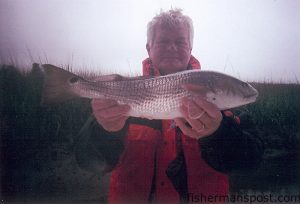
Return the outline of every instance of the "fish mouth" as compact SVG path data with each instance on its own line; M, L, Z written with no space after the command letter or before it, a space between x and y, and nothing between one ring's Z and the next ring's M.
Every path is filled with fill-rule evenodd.
M245 96L244 94L244 99L252 99L252 98L256 99L258 96L258 91L254 88L251 86L250 87L251 89L249 91Z
M255 97L255 99L258 95L258 93L250 93L252 94L245 95L244 98L246 99Z
M258 91L254 89L253 92L250 93L244 96L244 100L249 101L251 104L251 102L255 102L258 96Z

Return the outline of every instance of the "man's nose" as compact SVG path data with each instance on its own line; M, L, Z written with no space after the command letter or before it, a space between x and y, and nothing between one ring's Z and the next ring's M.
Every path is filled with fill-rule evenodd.
M175 43L174 42L170 42L169 44L168 42L167 49L168 50L172 50L176 51L177 49L177 47Z

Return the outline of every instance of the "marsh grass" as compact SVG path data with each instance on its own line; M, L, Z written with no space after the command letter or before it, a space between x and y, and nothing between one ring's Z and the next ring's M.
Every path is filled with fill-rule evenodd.
M36 63L29 72L20 71L14 66L2 65L0 69L0 117L1 161L1 194L3 198L16 197L50 197L71 195L73 200L86 195L88 199L99 199L99 178L86 172L79 170L74 161L73 149L77 134L91 112L88 99L79 99L48 107L41 106L40 102L44 76ZM260 136L263 140L266 149L263 162L257 171L247 174L231 174L232 192L241 189L248 190L269 191L292 187L299 190L300 179L297 173L300 169L299 160L300 118L300 84L251 83L258 89L260 95L256 103L245 106L234 111L245 121L250 120L254 122ZM80 75L91 78L96 77L94 73L81 72ZM101 193L107 192L102 189Z
M300 149L300 105L300 84L287 84L265 83L251 83L258 90L259 94L257 102L243 107L238 110L248 115L255 124L259 136L263 141L265 147L265 151L263 156L263 160L259 168L255 171L248 174L240 174L238 173L231 176L234 191L246 190L250 189L258 191L281 191L284 189L290 192L299 192L300 186L300 178L297 172L300 170L300 161L299 157Z
M286 142L281 143L283 145L288 144L291 148L296 139L300 140L300 131L299 127L300 123L300 116L299 118L300 110L300 84L288 84L256 83L252 85L259 91L259 96L257 102L248 106L243 107L244 111L248 113L255 122L258 129L264 136L267 142L271 142L267 140L271 140L275 137L279 137ZM269 148L270 146L272 144L267 144Z

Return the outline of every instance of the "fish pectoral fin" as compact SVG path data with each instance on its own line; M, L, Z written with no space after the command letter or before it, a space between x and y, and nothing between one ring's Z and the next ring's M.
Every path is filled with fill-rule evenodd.
M192 84L185 84L181 86L182 88L195 95L207 96L206 95L206 94L209 90L209 88L205 86L198 85Z

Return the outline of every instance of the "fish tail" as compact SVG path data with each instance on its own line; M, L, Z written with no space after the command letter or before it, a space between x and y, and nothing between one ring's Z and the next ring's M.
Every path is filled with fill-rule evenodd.
M80 79L80 77L76 75L61 68L48 64L42 64L42 69L45 75L45 83L43 89L41 103L43 105L47 105L60 103L77 97L79 96L72 92L71 85L72 80L76 80Z

